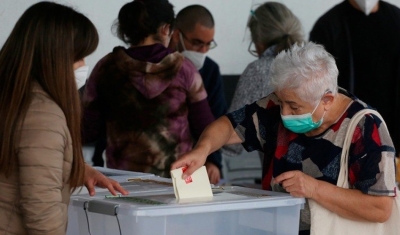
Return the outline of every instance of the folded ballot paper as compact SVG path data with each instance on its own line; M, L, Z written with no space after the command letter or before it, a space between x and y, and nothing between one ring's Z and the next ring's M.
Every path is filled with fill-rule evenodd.
M182 179L182 174L185 172L186 168L182 168L176 169L171 171L171 176L173 184L175 196L178 201L184 201L207 199L212 199L213 195L212 191L207 172L205 166L203 166L196 171L190 176L185 180Z

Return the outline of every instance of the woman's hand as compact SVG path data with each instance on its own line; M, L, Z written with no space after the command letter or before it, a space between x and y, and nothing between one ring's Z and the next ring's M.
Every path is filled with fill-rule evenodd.
M171 170L183 167L188 167L182 177L184 180L194 172L205 164L206 159L209 154L216 151L226 144L231 144L242 143L242 141L234 130L230 121L226 116L222 116L215 121L208 125L201 135L194 149L187 153L183 155L176 161L171 165Z
M294 197L298 197L313 198L317 189L318 185L318 180L312 177L307 175L300 171L290 171L283 173L278 176L274 179L274 183L279 184L289 193Z
M191 175L198 169L204 165L207 157L208 156L208 152L204 152L199 148L194 148L194 149L181 156L180 158L171 165L171 170L177 169L183 167L187 167L186 171L182 174L182 179L186 180L187 177Z
M84 184L88 190L91 197L95 195L95 186L108 189L113 196L117 195L117 191L124 195L127 195L128 193L118 182L109 178L108 178L100 172L95 169L87 164L85 164L85 169Z

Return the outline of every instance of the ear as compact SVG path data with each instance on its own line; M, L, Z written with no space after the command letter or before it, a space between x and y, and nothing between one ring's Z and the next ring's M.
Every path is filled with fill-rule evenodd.
M170 24L164 24L161 28L161 33L165 36L170 36L171 32L170 31Z
M334 100L336 97L330 92L325 94L324 95L322 98L322 102L324 106L324 108L326 111L329 110L332 105Z

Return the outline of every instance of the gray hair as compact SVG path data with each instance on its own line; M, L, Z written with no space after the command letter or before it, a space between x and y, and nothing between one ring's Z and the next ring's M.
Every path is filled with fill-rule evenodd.
M252 11L249 19L248 24L253 42L257 44L261 44L267 48L273 45L277 45L274 51L277 53L288 48L295 43L300 43L304 41L301 23L297 17L283 4L276 2L266 2L258 7L255 11Z
M270 84L275 92L284 89L293 89L297 94L300 99L311 104L316 105L320 100L324 93L329 91L334 95L336 95L338 88L337 82L338 70L333 56L326 51L323 46L311 42L299 45L295 44L289 50L280 52L273 61L271 65L269 76L270 78Z

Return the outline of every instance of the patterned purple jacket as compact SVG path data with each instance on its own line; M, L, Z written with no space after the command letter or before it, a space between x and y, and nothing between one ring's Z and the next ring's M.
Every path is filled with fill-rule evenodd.
M97 63L87 83L83 98L83 142L92 142L104 133L107 137L106 159L107 167L111 168L151 173L165 177L169 177L170 165L181 155L192 149L193 137L198 138L204 128L214 120L206 99L207 95L203 85L201 77L195 67L179 53L172 53L159 43L149 46L127 48L117 47Z

